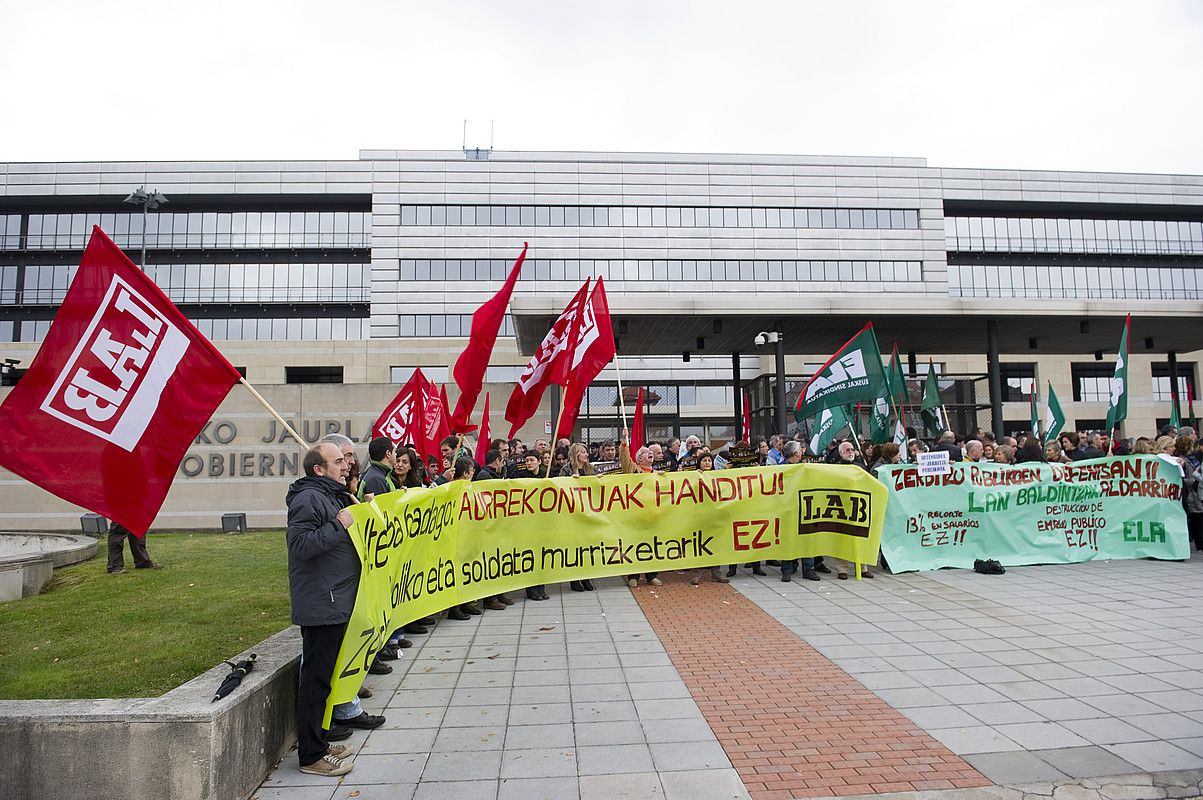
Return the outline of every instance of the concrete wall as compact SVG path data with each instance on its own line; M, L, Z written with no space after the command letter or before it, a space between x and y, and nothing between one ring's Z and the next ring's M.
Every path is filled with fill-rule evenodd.
M295 742L294 706L300 645L299 631L293 627L252 647L258 655L256 668L230 696L215 704L210 700L229 669L224 663L157 699L0 701L0 750L10 756L0 760L0 791L5 797L23 800L60 800L64 798L105 798L109 800L162 800L166 798L196 800L242 800L249 797Z

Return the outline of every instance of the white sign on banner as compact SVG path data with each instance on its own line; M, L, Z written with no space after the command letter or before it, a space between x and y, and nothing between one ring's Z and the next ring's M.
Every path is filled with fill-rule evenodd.
M950 452L943 450L930 452L918 453L917 460L918 470L920 476L933 475L946 475L951 473Z

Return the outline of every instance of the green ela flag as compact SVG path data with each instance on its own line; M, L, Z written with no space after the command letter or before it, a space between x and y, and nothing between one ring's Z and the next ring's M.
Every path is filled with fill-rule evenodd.
M873 403L870 413L870 427L869 438L875 445L891 441L892 436L889 424L890 418L890 410L888 398L880 395Z
M1039 427L1039 417L1037 405L1037 400L1034 383L1033 381L1032 391L1030 397L1031 433L1032 436L1038 439L1040 438Z
M826 409L819 415L818 426L813 435L810 442L811 453L818 456L824 455L828 445L842 429L849 425L849 416L845 407L841 406Z
M874 331L871 321L839 349L825 365L807 382L799 396L795 409L795 419L799 422L806 418L816 416L827 410L863 402L871 403L888 392L887 381Z
M900 460L905 463L909 461L908 443L905 429L900 419L895 424L894 435L892 441L899 447Z
M1066 419L1062 408L1049 381L1045 421L1045 435L1047 441L1054 441L1062 430Z
M921 408L921 415L928 432L938 436L947 430L947 422L944 418L942 404L939 392L938 382L933 362L929 358L929 369L926 380Z
M1176 429L1181 427L1181 422L1176 395L1176 394L1172 397L1171 406L1171 415L1168 423Z
M1128 391L1127 387L1128 367L1128 353L1130 334L1130 314L1125 321L1124 329L1109 389L1109 405L1106 423L1106 431L1110 435L1122 420L1126 419Z
M905 413L905 403L908 396L905 374L902 367L896 343L892 350L887 377L891 402L897 404L897 411L900 417Z

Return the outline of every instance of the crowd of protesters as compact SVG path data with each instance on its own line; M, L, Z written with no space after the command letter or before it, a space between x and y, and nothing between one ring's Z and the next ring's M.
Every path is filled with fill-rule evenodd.
M411 445L397 445L383 436L368 443L367 467L361 470L350 439L334 434L324 437L305 457L305 476L290 487L288 540L294 623L301 626L304 645L297 708L301 769L312 774L338 776L350 771L345 748L331 743L349 737L353 728L372 729L384 723L385 717L366 713L356 700L336 706L330 730L320 728L320 714L329 691L329 674L352 609L358 573L355 553L344 531L352 523L345 507L394 490L430 487L458 480L477 481L684 471L820 462L855 465L876 475L882 466L899 463L903 457L896 443L875 444L863 439L836 438L819 454L810 453L802 436L751 437L747 443L721 450L707 446L696 436L647 443L631 453L626 441L577 442L536 439L528 449L520 439L492 439L479 465L472 456L474 444L468 437L448 437L440 443L440 458L424 461ZM1111 441L1107 434L1066 431L1050 442L1024 434L1000 437L979 430L965 437L946 431L930 445L907 428L909 461L930 450L947 451L950 462L1067 463L1112 455L1157 454L1177 463L1184 475L1183 497L1190 537L1197 549L1203 549L1203 466L1203 447L1192 428L1165 428L1158 437ZM752 575L767 576L764 566L777 567L782 582L790 582L800 569L802 578L816 582L826 573L845 580L857 565L821 557L747 563ZM393 632L371 663L370 674L391 673L388 663L413 643L405 636L426 634L437 619L425 617ZM516 602L504 593L486 598L481 604L464 603L445 610L448 621L464 621L485 611L500 612ZM707 577L725 584L738 574L738 565L689 570L689 582L696 586ZM657 572L623 576L632 589L642 580L653 587L663 584ZM549 600L545 585L527 587L527 601ZM592 579L570 581L573 592L594 591ZM860 576L872 579L871 565L860 565ZM359 697L371 696L365 687Z

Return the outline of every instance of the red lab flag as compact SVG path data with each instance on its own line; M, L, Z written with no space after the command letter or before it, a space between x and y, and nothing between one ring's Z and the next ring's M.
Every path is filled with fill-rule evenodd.
M424 419L424 388L427 381L418 367L403 387L382 413L373 426L372 431L373 437L387 437L397 445L410 444L422 455L426 450L424 428L418 421Z
M751 425L750 408L750 401L748 393L745 390L743 398L743 432L742 441L746 442L750 442L750 429Z
M489 402L489 393L486 391L483 410L482 422L479 428L479 432L477 445L474 456L476 463L483 466L485 463L484 459L490 447Z
M96 226L77 273L31 366L0 407L0 465L67 501L111 519L142 538L156 517L186 451L241 375L140 269Z
M482 387L487 366L504 318L505 312L526 255L528 244L524 243L523 251L517 259L500 291L493 297L480 306L474 314L468 344L453 367L453 376L461 393L449 423L452 431L461 433L471 431L469 420Z
M600 276L584 308L584 315L571 369L571 378L565 390L560 424L556 434L557 438L571 438L584 393L590 384L616 356L615 343L603 280Z
M638 391L636 406L632 423L632 428L630 436L629 449L632 458L637 458L638 453L644 444L644 416L643 412L644 400L644 394L643 387L640 387Z
M544 390L553 383L563 385L567 378L570 363L575 355L575 344L579 337L578 321L588 296L589 282L588 278L569 304L553 324L517 381L506 408L505 417L511 424L509 438L513 438L521 427L537 410Z

